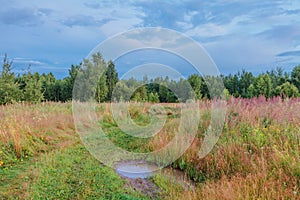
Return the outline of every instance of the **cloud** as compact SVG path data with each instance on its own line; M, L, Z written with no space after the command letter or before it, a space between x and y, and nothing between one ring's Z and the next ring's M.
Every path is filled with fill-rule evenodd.
M296 24L289 24L287 25L280 25L274 26L264 31L257 34L257 36L261 37L266 40L270 40L275 41L278 43L286 43L290 44L295 43L300 43L300 26Z
M95 9L99 9L101 6L101 4L99 3L84 3L85 6L89 8Z
M193 17L199 13L200 12L194 11L187 11L189 12L185 13L183 17L184 21L189 22L193 19Z
M85 15L78 15L76 16L70 17L67 19L62 21L62 25L63 24L69 27L78 26L99 26L104 24L110 21L112 19L105 18L107 19L96 20L94 17Z
M53 14L53 10L48 8L39 8L38 11L43 14L47 16L49 16L52 12Z
M0 21L4 24L8 25L12 25L31 26L40 24L43 22L41 17L43 16L41 12L38 12L38 10L31 8L8 8L8 9L4 11L0 11Z
M289 51L283 52L279 54L275 55L280 57L291 56L300 56L300 50L295 50L297 51Z
M183 21L183 16L185 12L186 14L186 7L182 6L183 2L179 1L155 1L151 0L149 1L138 1L133 3L134 6L141 9L144 14L141 19L144 21L144 26L149 26L153 27L158 26L172 28L178 28L176 21Z
M92 2L88 2L84 3L84 6L91 9L100 9L112 7L117 6L119 3L120 5L120 2L116 2L108 0L109 1L105 0L101 0L103 1ZM121 3L123 4L127 2L125 2L125 1Z
M137 18L133 18L129 19L122 19L112 20L102 26L101 27L100 29L103 34L107 36L111 36L118 33L123 32L126 30L128 30L133 28L136 26L137 26L142 23L142 20L141 20Z
M35 60L23 58L16 57L18 58L16 58L12 59L13 63L18 64L32 66L32 65L37 66L41 66L47 64L37 60Z
M287 10L286 9L285 14L291 15L295 15L300 13L300 9L296 9L292 10Z
M188 36L199 37L212 37L221 36L227 34L227 31L225 27L220 25L216 25L212 23L207 23L209 24L200 25L196 27L185 32Z
M34 0L22 1L9 0L1 2L0 15L0 30L1 34L0 43L0 52L6 52L13 57L21 56L36 59L26 59L27 63L42 60L52 66L70 66L70 64L80 62L94 46L112 35L138 27L156 26L173 29L184 33L204 45L220 65L234 68L243 67L261 68L262 64L278 62L282 65L298 61L299 57L297 52L300 48L300 2L296 1L269 0L265 1L257 0L246 1L234 0L213 0L209 1L189 0L172 0L168 1L160 0L138 0L120 1L100 0L79 1L67 0L63 1L59 4L55 1L44 1L38 2Z

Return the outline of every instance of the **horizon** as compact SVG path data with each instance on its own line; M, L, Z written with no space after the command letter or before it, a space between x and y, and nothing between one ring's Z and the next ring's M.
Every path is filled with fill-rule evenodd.
M278 67L282 68L286 72L290 72L296 66L300 64L300 21L298 16L300 12L300 2L290 1L275 1L227 2L222 0L209 2L187 1L130 1L126 2L106 1L63 1L58 5L54 2L37 2L33 0L23 2L11 1L3 1L0 10L0 29L2 34L0 52L1 63L6 52L9 59L14 59L15 72L20 73L30 67L32 72L47 73L52 72L56 78L63 78L67 76L72 64L77 65L84 59L95 46L109 38L119 33L136 28L151 27L158 27L171 29L180 32L198 42L208 53L214 61L223 75L234 74L243 69L257 75ZM145 62L145 61L138 62L132 57L130 61L116 62L116 68L120 73ZM175 66L171 59L168 65L177 67L184 71L186 66Z

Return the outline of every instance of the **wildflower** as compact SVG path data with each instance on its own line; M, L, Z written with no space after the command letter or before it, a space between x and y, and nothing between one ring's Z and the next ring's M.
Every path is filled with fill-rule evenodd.
M3 161L0 161L0 166L2 166L4 164Z

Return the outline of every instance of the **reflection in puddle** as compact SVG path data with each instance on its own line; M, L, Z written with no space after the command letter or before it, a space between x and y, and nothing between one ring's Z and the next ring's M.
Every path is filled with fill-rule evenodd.
M126 178L131 178L135 179L140 178L146 178L152 176L155 171L159 170L159 169L156 165L142 161L138 161L132 160L134 161L123 161L119 162L116 166L116 172L120 175Z
M152 176L156 174L159 174L167 178L172 182L180 185L186 190L194 190L195 184L194 182L189 179L185 173L179 170L174 169L170 168L166 168L159 170L158 166L155 165L144 161L140 161L133 160L129 161L124 161L118 162L115 166L116 172L121 176L125 178L134 179L140 179L138 178L144 179Z

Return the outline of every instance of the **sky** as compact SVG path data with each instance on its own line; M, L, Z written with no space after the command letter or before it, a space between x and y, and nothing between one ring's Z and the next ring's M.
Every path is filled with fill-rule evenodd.
M98 44L119 33L137 28L150 27L158 27L172 29L190 37L201 45L211 57L222 74L235 73L243 68L256 74L279 67L288 72L300 62L300 0L250 0L246 1L236 0L216 0L206 1L194 0L166 1L154 0L126 1L104 0L79 0L49 1L28 0L24 1L18 0L0 0L0 59L2 60L5 53L13 60L14 71L21 73L29 69L29 65L31 71L46 72L52 72L59 78L67 76L68 70L72 64L79 64ZM128 57L126 62L116 62L116 67L124 72L131 67L132 62L128 62Z

